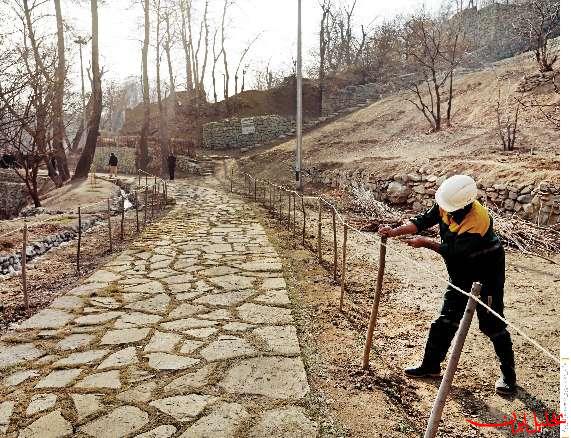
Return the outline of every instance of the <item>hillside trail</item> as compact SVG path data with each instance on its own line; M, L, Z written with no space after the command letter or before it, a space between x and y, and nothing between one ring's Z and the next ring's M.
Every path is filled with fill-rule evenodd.
M0 435L19 438L90 437L224 437L317 436L317 424L309 418L307 400L309 389L280 259L254 215L240 199L226 195L212 183L197 185L182 179L170 187L178 204L161 220L149 226L131 246L86 279L84 283L57 299L47 308L9 330L0 341Z

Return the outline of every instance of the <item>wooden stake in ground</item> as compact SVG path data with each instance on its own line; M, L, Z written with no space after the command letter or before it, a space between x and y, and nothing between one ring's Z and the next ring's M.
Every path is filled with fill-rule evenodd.
M110 200L111 199L107 198L108 226L109 241L110 249L111 253L113 251L112 232L111 217Z
M233 168L231 168L230 183L230 191L232 194L233 190Z
M296 225L296 198L297 194L295 193L292 194L293 200L293 216L292 229L294 241L295 241Z
M254 179L254 202L256 202L257 198L257 181L258 180Z
M318 260L321 265L322 262L322 201L320 197L319 199L318 214Z
M288 192L288 217L287 226L288 230L290 229L291 215L291 193Z
M168 183L165 182L164 185L165 183L165 205L169 204L168 203Z
M148 187L148 177L149 176L145 175L145 186Z
M138 233L140 232L139 219L139 210L138 197L138 193L136 190L134 193L134 204L136 219L136 232Z
M27 289L27 273L26 269L27 261L27 256L26 252L27 244L27 232L28 230L26 221L24 222L23 235L22 245L21 264L22 286L23 296L25 308L27 313L29 313L29 301Z
M139 171L138 178L138 185L140 188L141 184L141 175Z
M336 215L336 212L334 208L332 208L332 212L333 232L333 244L334 248L333 260L333 280L336 281L337 279L337 260L338 256L337 241Z
M80 271L80 251L81 243L82 231L81 212L81 208L82 207L78 206L78 233L77 246L76 263L76 267L78 274Z
M121 240L124 240L124 229L125 201L123 196L121 196L121 219L120 226Z
M153 220L154 216L155 199L155 195L156 185L155 186L154 184L153 189L151 196L151 221Z
M373 340L374 331L376 324L379 304L383 281L385 267L386 245L387 240L386 236L381 237L378 271L375 294L369 322L367 336L362 363L363 369L368 369L370 352Z
M306 225L306 214L304 204L304 198L305 197L301 196L301 202L303 218L302 238L302 245L305 246Z
M476 282L472 284L471 293L472 297L470 297L466 306L465 311L457 332L445 373L442 379L437 396L434 403L425 433L424 438L432 438L436 437L443 410L445 405L446 399L450 391L455 372L456 372L459 360L465 341L476 307L476 302L473 297L479 297L482 285Z
M147 214L148 196L148 187L145 187L144 204L144 209L143 224L143 228L147 227L146 226L147 218Z
M348 225L344 222L343 231L342 257L342 267L341 282L340 305L340 310L344 309L343 308L343 302L345 290L346 268L346 249L348 230Z

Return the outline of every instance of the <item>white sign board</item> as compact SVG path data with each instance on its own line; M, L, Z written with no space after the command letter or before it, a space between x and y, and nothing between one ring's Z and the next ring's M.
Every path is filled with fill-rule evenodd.
M252 118L242 118L241 120L241 124L242 134L250 134L255 133L255 126L254 119Z

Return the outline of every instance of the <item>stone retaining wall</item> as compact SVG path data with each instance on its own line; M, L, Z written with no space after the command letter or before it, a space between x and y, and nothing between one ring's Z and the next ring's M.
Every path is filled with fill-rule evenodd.
M394 174L383 176L369 174L366 169L348 170L338 169L322 171L314 168L310 170L310 180L314 183L324 184L337 188L343 188L353 185L360 185L372 191L377 200L404 207L416 212L420 212L433 204L435 191L438 187L449 175L435 175L422 168L413 173ZM515 183L499 183L485 186L478 181L479 199L486 203L493 204L499 210L508 216L514 214L519 217L537 222L541 225L556 224L560 222L560 189L543 181L539 181L532 183L521 184Z
M289 132L294 125L292 121L286 118L276 115L267 115L263 116L251 117L246 119L253 122L255 132L243 134L242 123L244 119L238 118L225 119L221 121L208 123L203 126L203 132L204 146L211 149L234 148L245 148L273 140Z
M324 114L330 114L346 108L357 107L369 104L373 101L379 100L381 96L381 85L377 83L367 83L369 84L357 85L351 85L334 92L325 93L323 97L323 110Z
M137 174L137 169L135 157L135 148L115 147L97 146L94 157L90 170L93 172L102 172L104 173L109 171L108 162L111 151L118 157L118 173L125 174Z

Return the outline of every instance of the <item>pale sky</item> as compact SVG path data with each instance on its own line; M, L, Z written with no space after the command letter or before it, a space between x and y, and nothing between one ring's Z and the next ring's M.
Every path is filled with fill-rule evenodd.
M297 8L297 0L236 0L234 5L229 10L230 23L227 29L227 46L229 55L230 75L232 76L240 54L248 41L261 32L261 36L249 52L247 62L253 71L257 66L261 70L269 60L272 69L289 70L296 52ZM106 78L120 79L132 75L140 75L142 28L142 8L139 1L131 0L107 0L106 4L100 6L99 14L101 63L108 71ZM398 14L406 14L425 5L429 9L437 9L443 0L358 0L355 12L355 24L369 26L374 22L380 24L385 19L389 19ZM305 69L309 63L308 54L317 48L320 13L318 0L302 0L302 36ZM90 17L89 2L85 1L78 5L76 0L64 0L64 18L82 33L90 34ZM212 23L211 37L221 20L221 7L224 0L210 0L210 19ZM178 65L176 69L177 84L184 84L183 53L180 49L174 55L174 63ZM203 0L195 0L197 14L201 14ZM150 50L150 65L154 64L154 52ZM247 80L247 85L253 84L251 75ZM216 80L221 84L221 70ZM76 68L74 73L78 77L80 68ZM207 77L210 78L210 67L207 67ZM155 77L152 71L151 80ZM163 74L166 80L166 69Z

